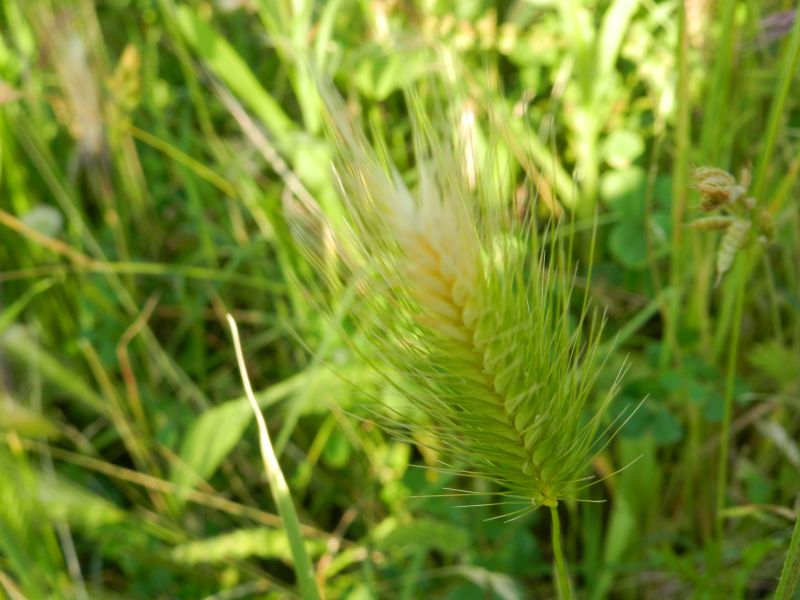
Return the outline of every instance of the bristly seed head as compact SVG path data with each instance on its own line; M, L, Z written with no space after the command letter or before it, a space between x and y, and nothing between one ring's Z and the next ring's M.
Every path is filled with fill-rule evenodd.
M455 472L490 478L537 505L555 506L560 499L574 497L587 481L581 477L598 448L599 431L613 391L606 393L593 413L586 406L599 369L597 358L600 324L581 310L574 321L571 312L572 277L561 247L554 242L543 250L533 224L519 219L512 203L486 197L486 187L464 178L459 149L440 142L418 99L411 96L418 185L411 191L385 156L375 151L348 117L338 97L328 93L329 129L338 151L336 165L346 211L346 223L335 231L348 251L343 257L347 279L358 282L362 293L351 314L367 334L369 348L365 353L374 367L387 377L422 417L402 424L418 444L423 438Z

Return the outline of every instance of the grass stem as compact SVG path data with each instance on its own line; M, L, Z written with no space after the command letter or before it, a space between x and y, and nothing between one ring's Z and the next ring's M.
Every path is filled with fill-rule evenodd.
M558 592L558 597L562 600L572 600L573 596L568 573L566 561L563 552L561 542L560 520L557 507L551 505L550 509L552 524L551 530L552 534L552 542L555 564L556 585Z
M306 600L319 600L320 596L311 562L308 556L300 529L299 520L285 479L274 451L267 428L250 383L245 364L236 323L231 315L227 313L226 318L228 322L233 340L239 369L245 392L257 420L261 454L270 488L287 536L294 562L295 570L302 598Z
M730 429L733 407L733 398L735 383L735 379L745 292L745 284L750 267L748 260L750 255L746 254L735 273L737 278L733 283L735 296L734 313L729 346L724 395L724 411L721 426L721 439L716 496L716 532L718 540L722 540L723 534L725 499L730 449Z
M670 287L675 291L664 308L665 329L660 359L661 368L668 367L675 354L679 352L677 337L679 314L684 293L684 242L683 223L689 185L689 157L691 138L691 121L689 95L689 43L684 2L679 2L679 33L676 54L678 73L676 89L677 109L677 117L673 171L673 183L671 216L673 225L671 244Z

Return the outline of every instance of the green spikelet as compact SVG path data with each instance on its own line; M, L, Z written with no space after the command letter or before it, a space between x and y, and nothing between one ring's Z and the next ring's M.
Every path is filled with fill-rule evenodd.
M736 220L732 217L726 216L716 216L701 217L688 224L693 229L704 231L715 230L725 230Z
M723 235L717 252L716 263L717 278L716 283L718 285L722 277L730 268L738 251L745 245L751 226L749 221L742 219L734 219Z
M336 238L345 265L343 276L359 293L352 314L369 338L368 359L403 395L421 419L403 415L396 427L434 447L452 471L490 478L535 504L553 505L578 493L588 464L597 451L598 432L612 393L607 394L594 414L587 415L587 402L598 371L596 356L600 325L583 311L575 322L570 316L571 281L561 249L555 242L542 251L534 228L502 199L483 196L469 187L458 159L464 153L440 140L413 97L418 184L410 190L383 153L375 152L334 95L327 98L330 132L338 150L336 170L346 208L346 225L337 229Z
M711 167L701 167L694 170L695 187L701 192L700 207L707 212L718 210L724 213L698 218L688 224L690 228L701 231L719 230L723 232L716 254L716 286L730 268L738 252L746 246L751 237L765 243L773 233L772 217L769 211L756 211L756 200L746 194L751 182L750 169L743 168L738 183L730 173L720 169Z
M732 198L732 191L736 184L734 177L727 172L721 169L709 167L700 167L694 170L694 177L697 189L701 192L702 197L701 206L706 211L711 211L731 202Z

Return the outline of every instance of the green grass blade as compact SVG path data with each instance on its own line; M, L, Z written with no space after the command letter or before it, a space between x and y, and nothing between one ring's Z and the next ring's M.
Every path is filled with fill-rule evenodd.
M177 10L178 23L182 34L200 58L206 62L213 73L228 85L238 97L244 99L248 106L270 130L281 146L285 148L289 141L287 136L296 131L296 126L283 110L280 104L266 91L248 66L230 44L202 19L188 5L180 5Z
M775 600L790 600L795 597L795 593L800 582L800 514L796 521L789 548L787 552L780 579L774 596Z
M303 600L319 600L320 596L313 570L300 529L300 525L288 486L274 452L264 418L251 387L245 364L237 327L233 317L228 313L227 318L233 340L242 381L245 391L258 424L261 454L272 494L285 528L295 565L295 570Z

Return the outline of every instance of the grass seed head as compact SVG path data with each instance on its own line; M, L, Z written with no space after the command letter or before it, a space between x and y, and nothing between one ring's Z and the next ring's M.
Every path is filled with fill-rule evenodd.
M742 169L738 182L729 172L713 167L701 167L694 170L695 185L701 194L701 207L705 212L718 211L724 213L697 218L688 225L692 228L703 231L711 231L715 230L723 232L716 254L716 286L720 283L722 278L732 265L738 252L747 245L749 239L753 237L765 243L773 234L772 218L768 210L756 211L757 200L746 194L752 182L749 168ZM755 235L750 235L753 230Z
M384 374L423 418L413 422L416 439L426 439L454 471L487 477L536 504L552 505L579 492L581 477L597 449L598 432L611 396L607 394L594 414L586 410L598 369L599 322L582 312L575 321L571 316L572 279L563 250L555 242L544 249L532 223L520 219L511 202L486 197L464 173L462 150L444 142L416 96L408 99L413 112L417 183L409 188L385 155L373 149L335 94L328 94L329 128L337 149L336 168L346 209L345 225L336 232L345 247L354 249L344 257L345 275L363 286L352 315L367 333L369 362Z
M695 220L689 224L690 227L697 230L709 231L710 230L725 230L734 222L734 218L729 216L719 215L714 215L712 216L702 217Z
M735 178L727 172L721 169L708 167L699 167L694 172L695 185L701 194L701 205L704 211L709 212L730 203L734 199L736 184Z
M738 251L746 244L751 227L750 221L742 219L734 219L723 235L717 253L716 269L717 273L717 277L716 284L718 285L722 277L730 268Z

